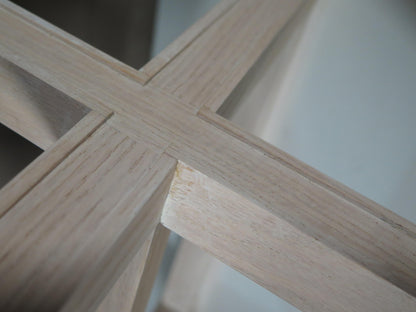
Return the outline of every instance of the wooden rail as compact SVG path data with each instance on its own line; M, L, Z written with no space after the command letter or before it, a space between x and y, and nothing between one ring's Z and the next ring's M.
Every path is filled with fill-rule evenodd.
M168 231L160 227L160 223L200 246L291 303L305 311L416 311L416 226L409 222L244 131L214 113L272 40L290 19L302 2L291 0L242 0L220 6L183 42L179 42L173 58L150 72L151 80L147 83L127 75L110 59L103 60L91 47L85 48L72 42L70 36L3 0L0 6L0 57L27 78L91 111L73 128L1 191L0 212L0 310L5 311L109 311L126 303L139 311L143 310L161 255ZM137 279L126 282L138 291L135 304L130 293L121 299L117 292L127 273L138 269ZM151 284L139 282L141 277Z

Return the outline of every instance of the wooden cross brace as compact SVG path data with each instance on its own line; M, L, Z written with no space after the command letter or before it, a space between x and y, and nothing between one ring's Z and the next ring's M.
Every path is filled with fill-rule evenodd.
M128 67L5 0L0 0L0 29L1 91L8 100L1 102L0 122L47 150L0 191L0 311L140 311L144 309L170 229L192 242L303 311L416 311L416 226L411 223L252 135L219 116L216 111L300 5L301 0L225 0L138 72ZM124 283L136 284L134 293L120 290Z

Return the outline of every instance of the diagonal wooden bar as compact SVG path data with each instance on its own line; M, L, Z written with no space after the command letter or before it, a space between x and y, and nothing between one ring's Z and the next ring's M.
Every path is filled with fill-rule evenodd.
M107 117L92 111L73 127L69 132L47 149L47 151L39 156L32 164L19 173L16 177L0 190L0 198L2 198L0 205L0 218L5 214L37 184L45 177L70 154L99 127L105 122Z
M1 87L0 102L0 122L16 132L41 148L46 149L55 142L78 122L83 117L88 113L89 109L81 105L64 94L51 87L22 70L16 66L0 58L0 83Z
M32 188L0 219L1 265L0 306L3 311L55 311L63 307L69 311L78 310L87 311L98 305L105 294L140 248L159 222L159 218L175 161L160 152L151 150L128 138L118 131L104 124Z
M139 251L131 261L112 288L101 302L99 306L96 310L98 312L127 311L131 311L135 300L138 287L143 275L147 256L150 250L152 239L149 237ZM154 236L153 232L150 236Z
M238 194L233 192L184 164L179 164L162 218L162 223L180 235L213 254L218 258L246 275L250 278L287 301L306 311L411 311L416 303L416 299L409 294L354 261L326 247L317 239L307 235L272 213L261 208Z
M112 117L80 135L80 142L56 159L54 165L37 174L36 181L20 182L28 174L22 174L14 183L24 188L0 220L0 307L5 311L94 311L157 226L169 187L171 191L163 212L163 224L204 248L256 281L305 311L416 311L416 226L257 138L246 133L214 113L267 46L291 17L302 2L287 0L240 0L194 38L145 85L71 42L71 37L32 19L31 14L23 16L2 0L0 7L0 57L56 91L62 93L100 115ZM183 162L177 167L174 183L170 185L177 159ZM2 201L12 188L6 186L7 193L1 190ZM38 172L31 165L26 172ZM47 150L44 158L53 158Z
M147 304L155 281L159 266L162 260L166 245L169 237L170 231L160 224L156 229L153 239L153 249L149 253L146 260L144 271L143 275L138 286L137 292L131 311L134 312L141 312L146 310Z

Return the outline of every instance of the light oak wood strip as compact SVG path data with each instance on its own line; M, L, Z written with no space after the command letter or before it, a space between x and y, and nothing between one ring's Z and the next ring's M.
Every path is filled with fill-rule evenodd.
M215 127L208 125L189 115L189 110L179 108L181 104L149 88L141 88L120 76L115 75L110 71L106 71L110 80L96 80L105 70L94 62L88 63L74 51L70 53L62 47L62 54L85 65L84 76L75 79L76 71L65 62L59 62L61 54L55 56L49 52L52 67L45 62L44 57L31 58L30 50L16 50L8 56L17 60L16 56L23 56L21 65L30 60L46 66L51 70L57 66L67 73L62 81L51 79L47 82L64 89L74 98L78 97L92 107L95 102L110 104L120 115L118 127L129 128L129 135L140 137L146 136L156 140L157 144L165 144L170 141L169 152L175 157L185 161L196 168L255 201L261 206L278 212L285 219L314 237L318 238L335 249L355 259L408 291L414 289L414 232L405 225L388 218L392 213L380 208L386 218L382 219L372 213L372 203L366 200L361 203L350 202L348 194L343 199L320 183L316 183L307 175L295 172L284 163L275 160L282 156L269 157L264 151L230 136ZM292 165L302 169L302 164L294 160ZM11 36L8 40L13 46L17 45ZM338 230L339 223L349 225ZM276 188L276 181L280 181L285 181ZM382 225L378 228L374 228L378 221ZM11 48L2 46L3 52ZM294 181L295 188L291 187L290 181ZM57 44L49 41L48 46ZM366 237L364 246L362 236ZM42 37L45 42L50 39ZM46 73L43 78L49 79ZM124 91L114 93L118 89ZM46 48L42 53L48 53Z
M70 97L90 108L105 114L111 113L113 110L109 107L117 97L115 90L122 90L124 85L130 85L140 90L140 84L123 76L117 71L88 56L76 47L70 46L58 36L53 35L34 25L35 21L28 22L0 5L0 56L63 93L72 95ZM107 89L107 99L102 102L100 91Z
M97 306L129 263L159 222L159 216L164 200L163 196L167 191L170 184L169 176L173 171L175 163L172 159L131 140L111 127L103 125L14 206L0 221L0 244L2 248L0 252L0 310L11 311L55 311L65 305L66 311L88 311Z
M306 29L311 23L311 18L316 4L316 0L309 0L300 8L294 16L272 41L234 89L221 106L216 112L222 116L230 120L239 124L245 130L256 135L263 132L265 125L270 121L270 117L273 107L277 106L276 99L285 91L293 73L299 68L298 64L300 51L303 50L300 46L305 40ZM210 108L203 107L202 109L210 110Z
M145 119L141 108L130 106L128 115L121 114L119 122L125 128L131 128L129 133L133 138L135 131L140 138L145 132L156 139L163 135L170 144L167 150L173 157L184 161L263 207L276 213L302 231L352 259L403 289L411 293L415 293L416 253L414 224L405 221L393 213L321 174L317 174L315 170L303 170L304 164L278 150L262 150L261 143L249 144L246 140L223 131L220 126L207 123L191 115L185 110L175 109L175 105L166 105L169 99L161 97L160 105L154 109L148 102ZM146 128L138 130L144 123ZM142 101L149 101L144 96Z
M307 235L271 212L264 209L193 169L180 163L175 176L162 217L163 224L180 235L203 248L263 286L304 311L414 311L416 307L416 299L410 295L351 260L330 249L318 240Z
M151 85L172 93L186 103L199 108L203 106L209 107L214 111L220 106L232 90L258 58L271 41L290 19L303 1L299 0L241 0L222 18L205 32L167 66L151 81Z
M360 194L339 182L329 177L308 165L302 162L271 144L258 138L258 137L249 133L242 129L236 124L227 120L209 109L204 107L197 113L201 118L238 139L263 152L269 157L278 161L314 182L344 198L349 201L353 202L358 206L388 223L393 227L401 230L405 232L410 236L416 238L416 224L413 223Z
M0 190L0 218L22 198L38 183L45 177L61 162L71 153L99 127L104 123L107 117L93 111L91 111L65 135L47 150L43 153Z
M28 23L51 36L55 37L70 46L80 51L86 55L94 59L111 68L121 74L142 84L146 83L148 77L143 73L121 62L107 54L95 48L83 41L48 22L31 13L7 0L0 0L0 7L17 16Z
M172 60L179 54L193 41L205 31L219 18L233 6L237 0L225 0L218 4L203 17L199 20L160 53L141 68L137 70L123 63L101 51L95 48L33 14L7 0L1 0L0 5L2 8L24 20L40 30L45 32L98 61L110 67L116 71L144 85Z
M131 311L139 283L141 279L152 239L150 236L146 241L142 247L119 278L110 291L100 304L96 312Z
M91 272L76 291L69 301L62 310L62 312L76 311L95 311L97 303L101 301L104 293L102 289L107 285L111 287L137 252L142 247L146 237L145 233L155 229L159 223L161 211L163 207L172 181L174 170L176 167L176 160L169 157L164 154L158 162L149 179L141 188L137 193L129 194L128 205L137 209L137 203L141 201L141 210L130 222L125 230L119 237L116 242L108 251L106 255ZM159 249L159 233L155 233L157 236L156 241L152 235L152 244L149 253L154 248ZM145 271L143 279L148 274Z
M153 106L158 106L164 101L163 106L170 105L175 105L171 95L143 87L135 81L129 79L96 60L89 57L74 47L70 47L56 36L51 36L0 7L0 56L31 74L52 87L68 95L88 108L106 114L113 112L127 111L133 107L145 111L149 103ZM196 114L196 109L188 107L188 111Z
M139 70L145 77L145 82L147 82L159 72L195 40L199 36L211 26L215 22L225 14L238 0L223 0L212 9L170 44L160 53Z
M83 106L70 98L66 95L52 88L43 82L12 64L0 58L0 122L41 148L46 149L56 141L73 126L84 116L88 113L89 109Z
M131 310L133 312L145 312L147 305L154 283L157 274L159 269L160 264L162 260L167 242L169 237L170 231L160 224L159 224L156 229L152 240L152 244L148 254L143 275L142 275L134 302L133 307Z
M202 251L199 247L186 240L182 240L176 253L174 261L168 277L161 301L158 307L158 311L192 312L197 310L197 305L200 298L201 292L208 274L210 274L210 269L215 261L213 257L207 253Z
M382 219L376 214L372 213L374 204L366 199L361 205L356 202L357 195L351 201L346 190L343 197L321 184L315 182L277 159L279 154L272 158L264 151L222 132L206 127L202 124L190 125L191 121L187 120L186 124L192 128L192 134L181 142L173 142L167 150L172 156L184 161L264 208L278 215L305 233L347 256L410 293L416 295L416 240L414 232L403 224L398 224L390 219ZM386 209L378 209L386 217L395 215ZM302 162L295 167L302 168ZM400 220L398 216L393 220ZM331 180L327 179L329 185Z
M6 28L0 27L2 37L0 49L1 54L60 90L64 91L87 106L102 109L112 107L119 121L113 125L124 130L128 129L130 136L137 140L143 137L154 139L156 146L170 144L167 151L174 157L182 160L270 212L277 215L307 235L317 239L324 245L356 262L409 293L415 293L415 231L411 224L402 224L399 218L384 208L375 209L373 203L341 186L334 192L333 181L321 175L317 180L314 172L302 171L303 164L292 158L290 165L281 159L285 158L280 150L267 151L260 147L261 143L248 143L245 139L230 135L217 126L205 122L194 116L178 102L149 88L144 88L92 60L87 60L75 50L69 50L57 40L44 35L0 11L0 21ZM15 37L25 39L24 44Z
M166 128L165 136L172 142L166 150L170 155L187 163L267 210L279 216L309 236L318 240L335 251L353 260L402 289L414 295L416 276L416 236L411 227L397 223L401 218L384 208L374 205L370 200L357 201L358 196L349 196L355 193L345 188L344 197L324 185L320 179L332 186L332 180L321 175L317 178L312 175L314 171L302 173L303 164L292 157L290 166L280 158L284 157L277 148L274 155L227 133L215 126L178 110L171 114L161 113L161 108L158 115L157 111L148 114L146 122L155 126L153 132ZM134 128L141 136L143 132L137 130L138 122L133 121L137 114L133 112L128 116L124 116L123 126ZM378 212L382 213L386 220L379 217ZM395 216L392 221L388 216Z

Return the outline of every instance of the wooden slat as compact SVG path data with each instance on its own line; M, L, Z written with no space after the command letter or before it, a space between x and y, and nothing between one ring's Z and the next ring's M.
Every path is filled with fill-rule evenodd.
M97 306L157 225L165 194L170 184L169 176L174 168L175 163L172 159L135 142L107 125L103 125L44 178L6 214L0 220L0 276L0 310L11 311L54 311L64 306L63 311L85 311Z
M151 79L158 73L187 47L199 36L209 28L213 23L224 15L238 0L224 0L219 3L210 11L170 44L161 52L140 69L140 73L144 75L145 79L144 82L147 82Z
M36 159L0 190L0 218L22 198L38 183L45 177L61 162L81 144L93 132L106 121L106 117L93 111L91 111L74 127L58 141Z
M97 304L101 301L106 289L114 284L123 271L132 260L134 256L143 246L146 234L150 229L154 230L159 223L154 224L160 220L160 213L165 201L170 184L175 163L173 159L163 155L161 159L160 167L156 168L160 172L153 172L148 185L144 186L143 193L139 194L128 194L134 198L129 198L129 204L135 205L134 201L138 196L142 201L143 197L147 199L140 211L131 221L115 243L111 247L106 254L83 281L76 291L62 310L64 312L75 311L95 311ZM152 249L158 248L158 233L153 233L151 246L146 256L146 262ZM142 278L146 275L146 268L145 267Z
M152 239L150 236L146 241L142 247L130 263L109 292L100 304L96 312L131 311L134 301L139 283L142 276L148 252L151 244ZM151 236L153 236L152 232Z
M66 94L72 94L71 98L82 103L90 108L105 114L111 113L113 111L107 107L105 103L97 101L94 95L96 90L92 86L91 81L88 85L78 74L83 73L88 81L93 78L89 74L92 66L96 75L94 79L99 85L101 80L96 77L108 77L109 79L122 78L123 82L129 80L116 71L83 53L83 51L75 47L71 47L66 41L59 37L59 32L52 27L45 31L44 27L38 25L36 18L24 19L17 12L7 9L2 5L0 5L0 56L9 62L15 65L58 90Z
M344 186L338 189L339 184L322 175L314 175L315 171L302 169L309 167L291 157L289 165L281 159L287 156L276 148L272 157L265 151L245 142L239 138L231 137L225 133L208 127L203 123L194 124L188 119L186 123L191 129L184 130L193 133L185 139L185 135L179 134L180 127L175 134L183 139L172 143L168 150L171 155L182 160L253 201L267 210L277 214L305 233L358 262L388 280L409 292L415 294L416 269L416 237L413 224L410 223L359 195L348 195L355 193Z
M290 19L303 1L299 0L241 0L222 18L196 40L151 81L151 85L162 89L173 94L189 105L199 108L203 106L210 107L214 112L218 108L271 41Z
M398 289L407 293L405 302L414 302L408 297L416 294L416 226L409 222L275 148L237 128L227 121L215 115L195 115L201 105L208 105L207 109L214 109L209 103L221 103L229 90L238 82L237 78L222 81L217 92L209 92L212 83L189 75L184 83L190 86L199 82L193 95L195 106L190 109L188 100L193 91L187 94L183 103L174 97L180 97L173 91L169 94L155 90L152 83L144 87L95 61L75 49L71 49L55 37L48 35L0 9L0 55L87 106L102 111L115 111L115 116L109 122L113 126L126 132L134 140L150 142L176 158L185 162L256 206L242 210L242 215L252 209L261 216L268 216L301 238L301 242L311 242L311 248L323 248L325 254L339 260L330 264L341 272L353 268L352 278L345 280L352 283L346 292L333 291L339 296L339 302L346 302L354 296L354 286L363 282L356 272L364 272L376 286L381 281L382 288L394 290L389 297L393 303L403 299L403 294ZM233 56L228 52L218 53L216 60L208 61L213 67L224 58L237 63L242 54L250 54L250 50L233 51ZM188 48L194 49L197 42L201 43L200 52L211 43L200 40L213 30L213 25ZM378 310L380 297L377 292L364 311ZM321 302L319 296L308 300L310 310ZM302 249L287 249L288 256L296 258ZM326 292L328 288L318 283L309 290ZM158 75L162 74L185 54L189 53L187 49ZM275 8L271 2L262 1L258 12L263 11L265 5ZM321 269L319 263L310 262L310 271ZM314 249L305 249L305 259L314 254ZM235 34L230 32L225 40L234 40ZM236 14L237 4L226 14ZM335 285L345 289L347 283ZM184 62L184 70L192 66ZM252 31L263 38L261 31ZM229 250L218 250L228 255ZM248 7L253 4L242 1Z
M400 288L413 295L415 287L416 260L415 256L416 246L415 225L409 222L304 164L274 147L239 130L234 133L222 129L235 129L229 122L218 117L209 124L178 110L169 114L149 110L146 121L154 126L152 133L166 129L165 136L171 143L167 150L172 156L185 161L206 174L259 205L264 209L278 215L307 235L319 241L333 250L365 267L370 271ZM132 136L138 123L128 120L134 120L136 113L123 117L123 127L130 127ZM143 135L143 131L137 131L139 135Z
M96 312L132 311L144 311L146 307L152 288L165 248L170 232L166 228L159 224L133 259L102 302Z
M57 36L51 35L33 23L27 23L14 14L0 6L0 57L15 65L54 88L67 95L91 109L104 114L115 112L132 108L145 110L149 102L154 106L159 105L160 93L144 87L137 82L127 78L118 72L85 54L81 50L71 47ZM164 96L169 99L169 95Z
M147 200L141 208L141 210L131 221L115 243L83 282L62 310L62 312L79 311L94 311L96 306L102 299L103 289L112 285L131 261L138 250L142 247L149 229L155 230L159 224L160 218L160 213L165 202L169 187L170 187L173 173L175 168L176 161L166 155L162 155L157 167L152 171L149 181L143 186L139 193L129 194L128 204L137 209L137 201ZM154 232L151 245L146 258L152 257L149 253L155 249L159 251L160 237L158 233ZM147 277L146 266L142 278Z
M133 306L131 310L133 312L144 312L147 306L158 270L163 257L166 245L169 237L170 231L160 224L156 229L152 241L152 247L149 252L146 262L143 274L139 284Z
M411 237L416 237L416 224L413 223L389 210L375 202L347 187L341 183L330 178L324 174L297 159L276 147L243 130L237 125L225 119L219 115L213 112L208 108L203 108L197 113L202 119L210 123L217 128L222 130L239 140L256 149L268 157L280 162L289 168L304 176L309 180L360 207L367 212L388 223L393 227L404 232Z
M316 1L306 1L291 20L284 27L263 52L259 58L229 95L217 111L217 107L201 107L200 114L203 110L215 112L237 124L247 131L256 135L261 136L264 128L270 121L271 112L276 105L277 100L285 92L287 87L292 79L293 72L298 70L299 53L309 53L299 46L305 42L305 34L308 27L310 27L312 14L316 5Z
M237 0L224 0L217 5L187 30L160 53L141 68L137 70L123 63L66 32L53 25L7 0L1 0L0 5L2 8L26 21L36 27L59 39L63 42L102 63L123 75L138 82L143 85L151 79L163 68L168 64L199 36L208 29L211 25L234 5Z
M265 210L239 195L225 188L221 185L189 167L179 164L162 218L162 223L185 238L199 245L252 279L289 302L306 311L414 311L416 307L416 299L407 293L348 258L330 249L317 239L307 235L270 211Z
M121 74L131 79L143 84L147 81L148 77L137 70L123 63L103 52L97 49L48 22L29 12L7 0L0 0L0 7L4 10L16 16L35 27L45 32L51 36L58 39L73 48L109 67Z
M170 115L149 109L146 122L154 127L150 134L158 133L171 142L167 150L170 155L187 163L255 203L267 211L278 216L312 239L318 240L332 251L352 260L386 281L414 296L416 287L416 236L415 225L329 178L281 151L239 130L239 135L225 132L223 128L234 129L226 120L221 120L222 124L208 123L179 110L171 111ZM133 137L135 130L140 137L144 132L137 129L138 121L134 121L136 112L122 118L124 127L130 127L130 132ZM339 262L341 270L346 262ZM349 299L348 292L343 295Z
M62 93L52 88L48 85L12 64L0 58L0 122L16 132L41 148L46 149L55 142L65 133L77 123L84 115L88 113L89 109L83 106Z

